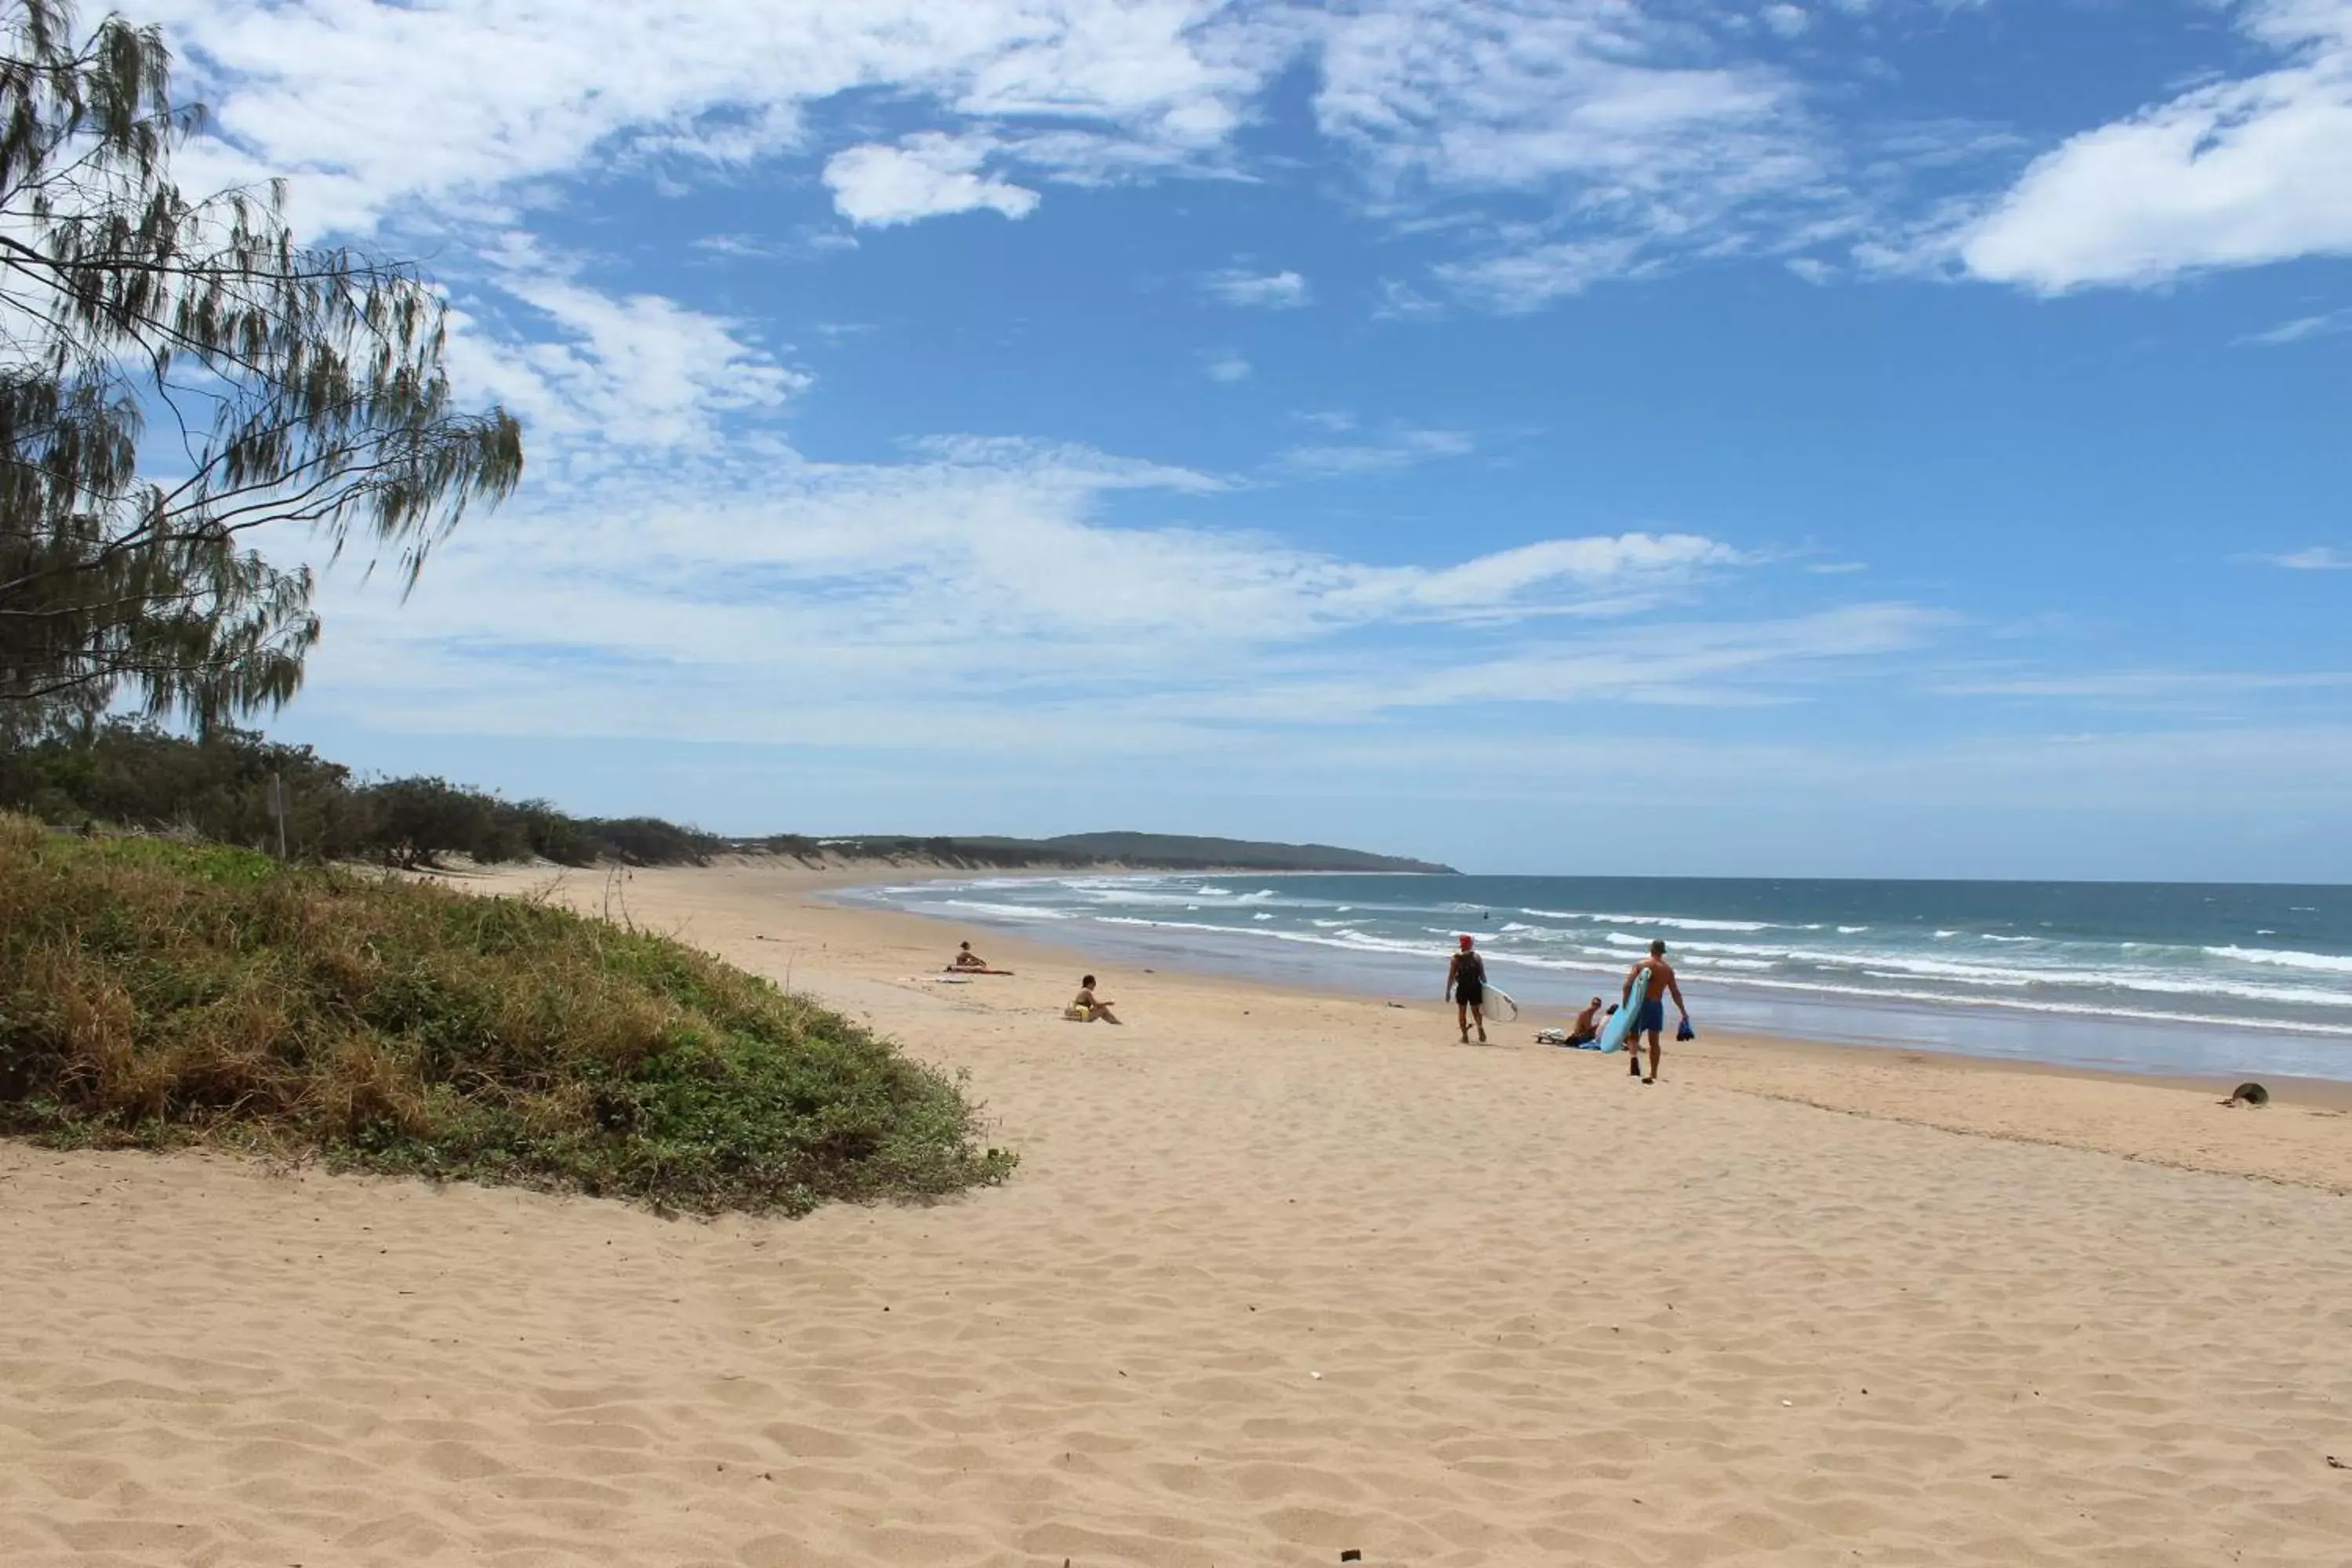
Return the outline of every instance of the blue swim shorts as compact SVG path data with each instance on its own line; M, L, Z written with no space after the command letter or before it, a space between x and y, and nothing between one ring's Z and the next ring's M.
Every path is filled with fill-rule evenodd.
M1662 1031L1664 1026L1664 1001L1660 998L1648 998L1640 1005L1632 1029L1635 1033Z

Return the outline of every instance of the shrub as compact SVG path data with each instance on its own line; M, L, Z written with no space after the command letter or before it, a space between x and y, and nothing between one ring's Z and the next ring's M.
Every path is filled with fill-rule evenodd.
M332 868L285 868L249 850L133 840L92 843L53 833L28 817L0 816L0 1131L69 1142L157 1146L211 1142L378 1172L570 1189L681 1209L804 1212L824 1199L928 1198L1003 1179L1013 1156L978 1146L978 1117L958 1085L838 1016L684 945L528 900L487 899Z

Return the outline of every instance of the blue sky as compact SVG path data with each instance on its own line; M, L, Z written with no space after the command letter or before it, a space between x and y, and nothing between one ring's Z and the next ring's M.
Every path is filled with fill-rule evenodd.
M1492 870L2352 879L2352 527L2347 502L2352 288L2352 0L1370 0L1319 6L1178 0L656 0L373 5L362 0L155 0L218 133L184 154L192 185L287 174L303 229L422 258L451 292L457 379L526 419L531 474L517 500L447 541L407 601L340 566L326 577L327 641L277 731L375 770L434 772L591 813L656 812L731 831L1050 832L1121 826L1357 842Z

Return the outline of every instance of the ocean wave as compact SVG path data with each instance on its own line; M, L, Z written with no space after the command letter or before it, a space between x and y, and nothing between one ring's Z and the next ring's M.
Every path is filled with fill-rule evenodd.
M2169 973L2150 968L2022 967L1878 950L1844 951L1745 943L1694 942L1683 944L1683 952L1696 959L1764 960L1834 971L1843 969L1888 980L1938 980L1981 988L2023 989L2037 986L2061 986L2172 995L2204 995L2331 1008L2352 1008L2352 993L2267 984L2213 974ZM1604 940L1625 950L1644 946L1640 938L1612 935ZM2342 970L2329 973L2352 973L2352 962Z
M1000 918L1028 920L1066 921L1079 918L1075 912L1042 906L1003 904L977 900L950 899L937 901L936 908L965 910L977 914Z
M2352 956L2315 953L2297 951L2223 946L2203 948L2205 955L2233 962L2338 973L2352 974Z
M1581 921L1596 923L1654 926L1690 930L1728 931L1759 931L1777 929L1822 929L1818 925L1779 925L1774 922L1714 920L1688 917L1561 910L1524 908L1518 912L1538 918Z

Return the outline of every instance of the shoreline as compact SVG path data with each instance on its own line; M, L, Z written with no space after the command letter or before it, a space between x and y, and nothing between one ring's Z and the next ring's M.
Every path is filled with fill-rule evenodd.
M1987 1055L1894 1039L1873 1041L1811 1037L1794 1032L1709 1026L1701 1038L1775 1049L1827 1052L1831 1059L1874 1060L1891 1055L1919 1057L1979 1070L2155 1084L2227 1096L2239 1082L2257 1079L2279 1101L2352 1111L2352 1080L2257 1069L2208 1073ZM1184 962L1185 954L1154 955L1171 971L1208 980L1337 1000L1391 1000L1390 988L1348 986L1269 977ZM1135 958L1133 953L1087 958L1066 944L1029 938L1000 925L984 927L992 942L1032 947L1069 965L1105 967ZM964 881L969 874L943 868L909 876L877 872L827 878L834 891L907 882ZM938 926L951 942L973 928L940 914L844 902L844 910L896 914ZM2041 1016L2025 1007L1974 1015L1978 1019L2011 1021L2021 1034ZM1523 1004L1521 1020L1503 1027L1531 1032L1551 1019L1551 1009ZM1049 879L1069 873L1045 869L1003 875L1030 875ZM1669 1043L1669 1054L1689 1047ZM1432 960L1433 969L1443 963L1440 953Z
M2273 1103L2261 1110L2221 1108L2236 1079L2154 1074L1710 1028L1696 1042L1666 1044L1666 1075L1760 1098L1958 1133L2091 1151L2176 1168L2248 1176L2352 1194L2352 1082L2265 1075ZM945 958L976 929L927 914L841 903L825 895L849 888L914 879L877 868L812 872L749 865L635 869L624 878L647 923L880 1023L908 990L934 994L972 987L941 983ZM1119 964L1051 941L987 929L984 948L1016 972L1012 991L993 990L976 1000L1058 1015L1082 972L1097 972L1126 1017L1138 996L1187 1014L1203 1007L1229 1014L1235 997L1314 1016L1339 1031L1391 1031L1404 1019L1415 1043L1474 1058L1510 1055L1558 1058L1569 1071L1622 1075L1618 1058L1533 1045L1534 1016L1495 1029L1486 1047L1455 1045L1452 1009L1442 1002L1352 995L1174 966ZM601 882L508 867L465 873L452 882L501 894L528 894L557 885L572 906L594 913ZM925 880L964 879L945 868Z

